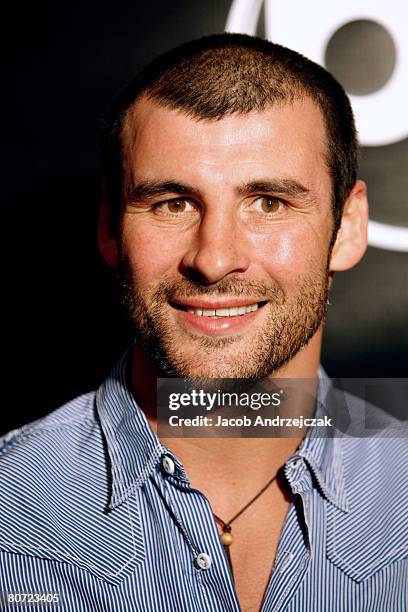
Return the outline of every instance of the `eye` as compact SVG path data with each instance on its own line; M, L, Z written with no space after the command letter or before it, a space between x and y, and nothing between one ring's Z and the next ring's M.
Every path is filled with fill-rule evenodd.
M168 200L160 203L156 205L156 208L166 214L170 214L174 215L189 212L195 212L195 208L188 200L182 199L175 199L173 200Z
M265 213L270 214L276 214L284 211L285 203L281 200L277 198L269 196L259 196L253 201L253 205L256 211Z

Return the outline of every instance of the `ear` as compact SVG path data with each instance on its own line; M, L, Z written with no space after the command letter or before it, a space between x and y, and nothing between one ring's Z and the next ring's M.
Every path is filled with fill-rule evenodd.
M106 201L102 201L99 214L97 238L99 251L104 260L110 267L115 269L118 267L119 257L118 238L114 236L112 231L113 225L113 215L112 206Z
M347 270L356 265L362 258L367 248L368 206L366 184L361 180L357 180L351 192L344 205L341 223L332 252L330 262L330 271L334 272Z

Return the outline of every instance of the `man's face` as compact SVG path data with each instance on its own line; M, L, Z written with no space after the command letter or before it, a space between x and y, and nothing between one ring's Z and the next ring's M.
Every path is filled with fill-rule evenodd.
M139 101L129 116L124 129L126 203L121 224L120 247L125 300L144 349L164 372L183 377L265 377L278 369L298 352L316 332L324 316L327 298L329 248L333 227L331 204L331 183L325 159L326 141L323 117L309 97L295 102L272 106L263 112L229 116L217 121L196 120L179 111L161 107L150 101Z

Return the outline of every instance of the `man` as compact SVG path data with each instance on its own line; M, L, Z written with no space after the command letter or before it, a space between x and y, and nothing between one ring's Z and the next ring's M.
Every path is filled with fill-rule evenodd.
M404 536L402 439L313 436L278 438L158 438L155 386L159 377L272 379L314 379L318 378L323 321L333 273L355 266L366 251L367 204L365 184L356 177L357 144L351 109L343 89L326 71L292 51L256 38L225 33L189 43L157 59L120 96L106 125L104 198L99 222L99 246L104 259L122 278L123 297L135 327L136 340L98 391L79 397L43 419L4 437L0 475L2 502L0 527L1 585L7 610L21 593L34 593L34 602L18 604L24 609L42 609L50 599L35 601L39 594L52 595L57 610L116 611L343 610L405 610L406 540ZM224 526L221 541L217 522Z

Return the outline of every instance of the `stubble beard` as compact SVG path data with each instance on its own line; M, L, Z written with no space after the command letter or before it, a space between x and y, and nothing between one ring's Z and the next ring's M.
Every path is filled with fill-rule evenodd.
M306 345L316 332L325 317L329 287L328 264L324 271L315 270L303 278L295 294L288 296L282 287L276 283L247 282L235 277L224 279L215 285L208 286L187 278L177 279L166 279L150 290L141 291L126 261L122 259L120 271L122 298L135 331L136 340L163 377L192 378L197 379L222 378L259 379L266 378L286 364ZM212 337L177 329L168 315L170 302L175 296L184 298L193 297L246 297L254 301L269 300L265 307L269 309L263 325L246 341L237 333L222 337ZM188 353L183 346L187 342L189 346Z

